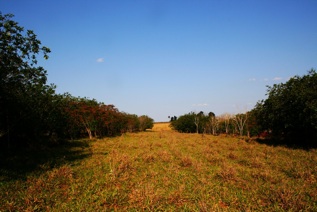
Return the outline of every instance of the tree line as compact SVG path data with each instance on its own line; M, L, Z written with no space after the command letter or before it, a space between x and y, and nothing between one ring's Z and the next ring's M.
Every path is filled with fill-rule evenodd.
M207 114L203 112L196 113L192 112L171 120L171 126L176 130L180 132L199 133L208 133L216 135L221 133L230 134L237 134L241 136L257 136L264 135L272 139L282 140L289 144L317 146L317 72L312 68L308 73L302 76L294 76L284 83L276 84L272 86L267 86L267 99L259 101L253 109L244 113L236 114L225 114L218 116L211 112Z
M47 85L47 71L42 67L37 65L39 56L43 56L45 60L49 58L50 49L42 45L40 41L32 30L26 30L13 20L14 15L10 14L3 15L0 11L0 146L6 146L7 148L43 145L45 140L49 143L57 143L66 139L74 139L86 137L92 138L118 135L125 132L131 132L142 131L153 126L153 119L145 115L141 116L121 112L113 105L107 105L94 99L75 97L68 93L62 94L55 93L56 85Z
M212 112L205 114L202 110L198 113L192 112L185 114L181 116L176 119L171 120L171 127L176 130L180 132L191 133L203 133L215 135L222 134L238 134L242 136L246 134L251 135L256 135L257 131L255 131L254 127L250 121L250 112L243 114L237 114L235 115L227 113L217 116Z

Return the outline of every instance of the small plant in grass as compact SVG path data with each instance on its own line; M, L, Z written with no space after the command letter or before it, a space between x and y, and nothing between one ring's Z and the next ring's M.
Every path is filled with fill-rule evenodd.
M180 166L181 165L183 167L189 167L193 165L193 161L191 157L185 156L181 158Z
M228 158L234 160L238 158L234 153L230 152L228 155Z
M163 151L158 152L158 158L162 161L168 163L166 162L171 162L172 158L172 155L166 151L165 150Z
M225 181L235 181L236 179L237 172L236 172L235 168L232 167L227 165L223 165L217 175L219 178Z
M152 154L147 154L143 156L143 159L146 163L150 163L155 161L156 157Z

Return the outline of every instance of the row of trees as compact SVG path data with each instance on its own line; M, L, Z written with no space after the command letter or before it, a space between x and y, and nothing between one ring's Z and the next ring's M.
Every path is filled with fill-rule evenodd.
M145 130L153 127L153 119L145 115L139 116L132 114L121 112L113 105L107 105L103 103L98 103L95 99L91 100L86 98L76 98L67 94L62 96L61 109L63 113L62 117L66 118L63 129L67 129L67 131L62 133L62 135L66 133L68 138L76 138L86 136L82 134L85 134L91 139L95 137L115 136L126 132L130 132L145 131Z
M275 84L272 87L268 86L267 94L268 99L259 101L255 107L250 111L236 115L226 114L218 116L211 112L207 114L201 112L197 114L193 112L183 115L174 120L171 120L171 126L176 130L181 132L218 134L221 133L253 136L263 134L269 135L273 138L297 144L316 145L317 137L317 72L312 68L305 76L296 76L292 78L285 83Z
M41 143L46 140L51 141L57 141L72 138L113 136L127 131L133 132L153 127L153 119L145 115L138 117L137 115L121 112L113 105L109 105L85 98L74 97L69 94L55 94L56 85L47 85L47 71L42 67L37 65L37 58L40 54L47 60L50 49L42 45L33 31L29 30L25 31L18 23L12 20L13 14L3 15L0 12L0 147L5 145L9 148L16 146L30 146Z
M238 134L242 136L246 134L251 135L249 134L255 135L257 132L251 121L252 119L249 118L250 112L243 114L232 115L227 113L220 116L216 116L212 111L206 114L202 111L198 113L191 112L187 114L181 116L177 119L171 121L172 128L180 132L195 133L204 133L216 135L225 133L226 134Z

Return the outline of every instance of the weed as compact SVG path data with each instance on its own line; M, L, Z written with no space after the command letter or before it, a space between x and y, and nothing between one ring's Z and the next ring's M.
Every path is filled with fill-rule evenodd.
M228 155L228 158L234 160L238 158L237 155L233 154L235 153L230 152Z
M221 179L225 181L236 181L236 177L237 173L234 167L229 166L224 164L221 169L218 173L217 176Z
M183 156L181 159L180 165L183 167L189 167L193 165L193 161L191 157L187 156Z

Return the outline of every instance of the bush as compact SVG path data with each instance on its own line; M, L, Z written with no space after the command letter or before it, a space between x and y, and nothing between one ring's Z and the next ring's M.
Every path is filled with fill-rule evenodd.
M139 117L140 129L140 131L145 131L147 129L152 129L154 125L154 120L151 118L145 115L143 115Z

